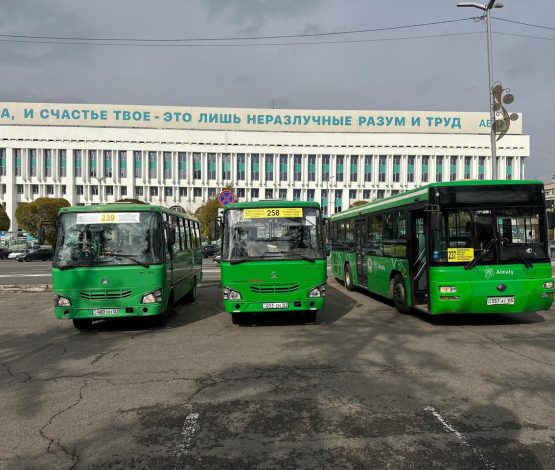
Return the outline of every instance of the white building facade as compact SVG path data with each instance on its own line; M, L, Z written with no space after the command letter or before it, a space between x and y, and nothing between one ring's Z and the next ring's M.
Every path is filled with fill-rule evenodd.
M491 152L487 113L459 113L407 112L222 109L103 105L0 103L0 200L12 222L11 232L17 230L15 211L19 203L42 197L66 198L72 205L97 204L130 197L165 206L179 205L192 212L227 186L233 186L240 201L265 199L312 200L319 202L328 214L348 208L353 201L381 198L431 182L491 178ZM498 179L523 179L525 159L529 156L529 136L522 134L521 118L497 144Z

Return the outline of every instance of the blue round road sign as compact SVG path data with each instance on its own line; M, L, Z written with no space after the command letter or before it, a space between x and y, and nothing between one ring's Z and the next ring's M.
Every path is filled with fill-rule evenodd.
M230 190L226 189L221 192L218 197L218 201L220 205L224 207L236 201L236 197L234 193Z

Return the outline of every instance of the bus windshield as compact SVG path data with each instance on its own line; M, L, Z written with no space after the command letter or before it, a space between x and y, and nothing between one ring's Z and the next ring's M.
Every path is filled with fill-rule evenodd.
M137 264L146 266L163 262L163 233L160 216L154 212L114 212L110 213L96 212L84 212L82 213L67 213L60 216L55 254L53 260L53 266L63 269L75 266L98 266L131 265Z
M547 258L546 242L541 224L542 218L540 209L536 207L509 207L505 208L486 209L443 210L441 220L441 229L434 232L432 251L432 262L448 262L449 249L458 248L473 248L473 257L479 257L479 263L504 262L512 262L528 264L533 261Z
M263 216L245 217L245 209L230 209L226 213L222 254L222 259L226 260L265 259L297 259L301 258L316 259L324 258L322 238L319 221L320 215L318 208L297 208L302 212L302 217L276 217L271 215L271 209L264 209Z

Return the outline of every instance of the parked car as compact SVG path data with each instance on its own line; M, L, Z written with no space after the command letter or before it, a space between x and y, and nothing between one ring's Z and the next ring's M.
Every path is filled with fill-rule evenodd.
M11 252L11 250L7 248L2 247L1 249L0 247L0 259L8 259L8 257Z
M17 249L8 254L8 259L16 259L20 256L22 256L28 253L29 251L30 250L21 249Z
M213 262L215 263L219 263L217 264L221 263L221 254L215 254L213 257Z
M18 257L17 261L21 262L26 261L28 262L34 260L48 261L52 260L53 254L53 250L50 248L39 248L23 255Z
M220 249L218 245L214 244L209 244L202 247L202 250L204 258L209 258L207 257L212 256L220 251Z

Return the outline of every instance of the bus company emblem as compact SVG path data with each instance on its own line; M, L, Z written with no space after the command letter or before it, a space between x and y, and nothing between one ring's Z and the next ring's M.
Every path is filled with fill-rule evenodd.
M274 270L271 274L271 279L278 279L278 275Z
M101 284L103 285L107 285L109 284L109 280L105 277L101 280Z
M494 270L491 268L488 268L484 269L484 275L486 279L491 279L494 275Z

